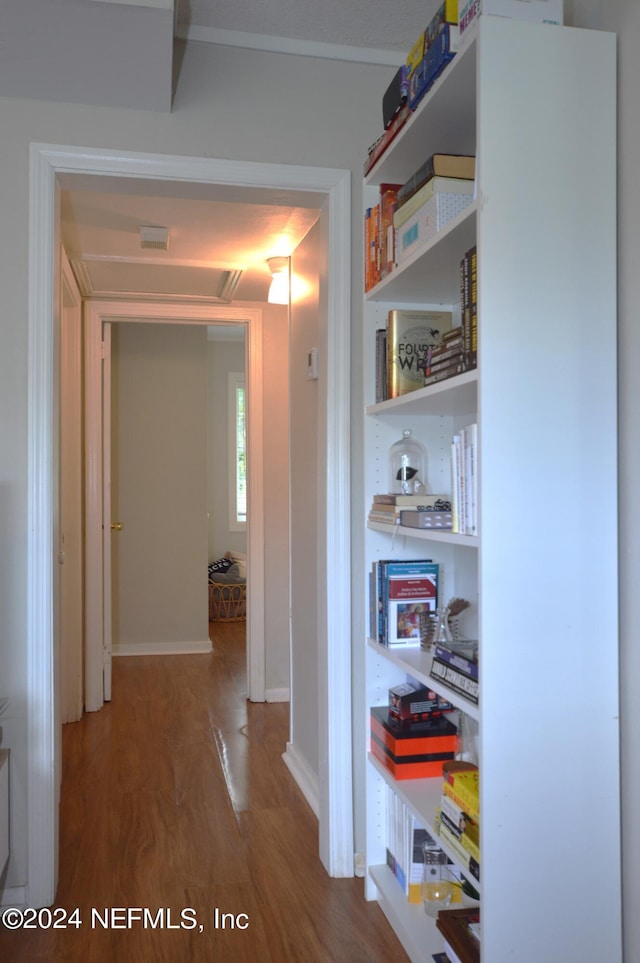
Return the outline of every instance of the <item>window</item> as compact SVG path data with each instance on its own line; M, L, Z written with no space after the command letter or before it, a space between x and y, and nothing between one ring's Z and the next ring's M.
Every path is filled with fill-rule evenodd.
M246 402L245 379L243 373L229 373L228 378L229 470L229 523L231 532L246 529L247 511L247 458L246 435Z

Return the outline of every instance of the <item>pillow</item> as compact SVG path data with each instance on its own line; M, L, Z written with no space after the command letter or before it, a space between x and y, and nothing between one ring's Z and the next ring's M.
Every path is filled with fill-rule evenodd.
M232 562L238 564L241 576L246 578L246 555L242 553L234 551L227 551L226 557L232 560Z
M217 583L224 584L243 584L247 579L241 575L238 564L232 564L226 572L216 574L213 580Z
M233 566L233 560L225 556L216 560L216 561L209 563L208 568L208 574L209 580L220 574L227 572Z

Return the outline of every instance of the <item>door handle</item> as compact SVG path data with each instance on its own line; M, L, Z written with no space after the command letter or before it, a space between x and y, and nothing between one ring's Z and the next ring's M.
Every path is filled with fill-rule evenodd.
M121 522L117 522L115 523L111 523L111 530L114 531L118 532L122 531L124 527L122 523Z

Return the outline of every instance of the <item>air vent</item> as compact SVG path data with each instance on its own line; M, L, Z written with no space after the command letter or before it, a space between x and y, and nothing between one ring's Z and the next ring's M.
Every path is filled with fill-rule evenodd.
M168 250L168 228L163 227L145 226L140 226L141 248L145 249Z

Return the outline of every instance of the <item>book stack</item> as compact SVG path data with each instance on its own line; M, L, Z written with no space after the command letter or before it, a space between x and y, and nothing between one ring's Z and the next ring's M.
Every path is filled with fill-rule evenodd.
M477 279L477 249L475 245L466 252L460 263L460 295L462 324L464 364L464 370L471 370L477 368L477 318L478 302Z
M397 781L442 776L444 762L453 760L456 746L456 727L446 716L438 704L436 695L434 702L438 708L438 714L431 718L416 722L411 721L401 722L393 714L388 706L374 707L370 709L370 749L372 754Z
M478 643L474 641L466 641L461 640L448 642L436 641L433 648L433 658L429 675L434 679L444 683L449 687L475 704L479 704L479 686Z
M407 60L408 103L411 109L415 109L420 101L455 54L458 43L458 0L443 0L409 54Z
M381 560L373 563L370 575L370 635L383 646L420 645L420 614L426 611L434 611L437 607L439 565L429 560Z
M478 535L478 434L477 423L472 423L460 429L453 437L451 445L451 475L453 532L466 535Z
M446 515L451 520L451 504L448 494L375 494L369 512L368 521L393 525L400 524L410 527L446 527ZM419 520L424 515L434 520L434 524L430 525Z
M458 326L444 333L440 344L432 348L429 353L425 370L424 382L425 386L450 378L466 370L464 354L464 340L462 326Z
M366 209L364 226L365 264L365 290L368 291L381 281L395 266L395 234L393 226L393 217L397 204L397 193L402 184L382 183L379 189L379 198L376 204Z
M437 834L455 855L463 870L476 880L480 882L480 859L479 836L480 817L479 806L479 774L478 767L471 763L454 760L443 764L443 785L440 808L436 822Z

